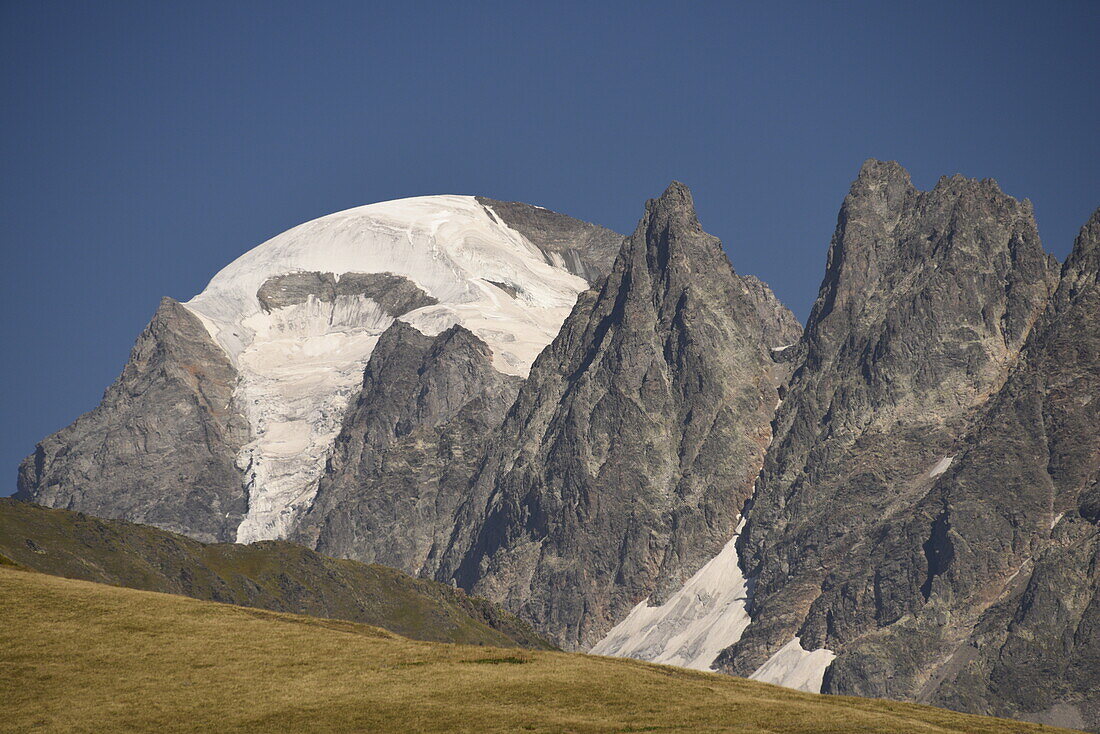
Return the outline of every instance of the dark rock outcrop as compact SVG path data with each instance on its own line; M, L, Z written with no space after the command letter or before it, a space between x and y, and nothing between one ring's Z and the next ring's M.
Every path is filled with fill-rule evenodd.
M235 456L249 438L248 421L234 408L232 397L238 374L197 317L175 300L164 298L147 328L139 337L121 376L107 389L99 406L62 430L42 440L20 466L17 497L44 505L82 511L104 517L135 520L209 541L232 541L247 505Z
M1049 310L1032 335L1019 365L970 440L965 463L940 492L958 520L951 542L961 548L933 585L932 607L952 607L960 633L968 633L952 655L955 663L921 694L922 700L963 710L987 712L1065 726L1100 729L1100 576L1100 516L1095 512L1100 489L1100 213L1098 209L1083 229L1062 271L1061 283ZM995 592L997 603L986 609Z
M754 275L741 275L740 279L756 308L757 317L762 325L766 344L775 352L794 346L802 336L802 326L792 312L781 303L767 284Z
M434 547L449 541L456 511L487 442L515 398L521 379L498 372L492 365L492 355L485 343L459 325L432 338L397 320L381 337L368 363L360 396L350 406L312 507L302 519L294 537L329 555L385 564L414 574L421 573Z
M701 230L688 188L674 182L658 200L650 201L635 233L626 240L605 283L581 297L556 340L540 355L493 444L473 486L438 576L499 602L528 619L565 648L589 647L643 598L656 601L679 586L731 538L770 439L770 419L777 400L767 333L752 292L733 270L717 239Z
M507 202L478 196L477 201L510 228L520 233L541 250L548 263L562 267L592 283L608 274L623 239L622 235L601 226L585 222L544 208L518 202Z
M345 273L338 280L333 273L310 272L289 273L272 277L263 283L257 293L257 298L263 309L268 312L280 308L305 303L311 296L323 302L334 302L341 296L364 296L377 302L384 312L391 316L396 317L415 309L435 304L439 301L429 295L407 278L389 273Z

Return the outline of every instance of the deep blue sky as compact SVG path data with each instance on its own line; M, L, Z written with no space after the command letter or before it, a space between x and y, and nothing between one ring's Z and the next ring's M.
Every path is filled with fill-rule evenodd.
M465 193L528 201L629 232L646 201L675 177L693 187L703 226L722 238L737 270L762 276L803 319L816 293L837 209L863 158L898 159L926 189L943 173L996 178L1009 194L1033 199L1046 247L1062 259L1100 197L1100 4L1093 2L798 3L400 2L14 2L0 1L0 121L3 381L0 430L0 495L14 488L15 465L41 438L97 404L163 294L186 300L234 256L299 222L354 205L419 194Z

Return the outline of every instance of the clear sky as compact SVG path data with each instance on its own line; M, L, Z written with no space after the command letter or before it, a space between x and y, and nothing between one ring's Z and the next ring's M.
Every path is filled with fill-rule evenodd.
M512 2L86 2L0 1L0 225L3 368L0 445L0 495L13 491L16 464L41 438L95 405L164 294L186 301L235 256L295 224L342 208L405 196L442 193L480 194L535 203L626 232L632 230L644 204L675 178L692 186L704 228L722 238L737 271L760 275L803 320L817 291L838 206L864 158L898 159L926 189L943 173L996 178L1007 193L1033 200L1046 248L1063 259L1078 229L1100 201L1100 2Z

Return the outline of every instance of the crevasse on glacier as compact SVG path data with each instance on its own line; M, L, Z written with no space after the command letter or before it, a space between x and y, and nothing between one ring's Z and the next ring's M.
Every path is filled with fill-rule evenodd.
M340 295L330 302L312 297L303 302L266 311L256 296L261 286L274 276L302 272L332 273L336 278L348 273L390 273L408 279L437 302L395 316L431 336L459 323L484 340L494 352L494 366L503 372L525 376L534 358L554 337L587 282L552 263L534 245L473 198L464 196L429 196L373 204L325 216L293 228L247 252L217 274L204 291L185 304L201 320L241 374L233 400L249 420L253 438L237 457L248 487L248 512L237 532L238 543L285 537L299 513L310 505L348 403L360 385L363 370L379 336L395 319L370 297Z

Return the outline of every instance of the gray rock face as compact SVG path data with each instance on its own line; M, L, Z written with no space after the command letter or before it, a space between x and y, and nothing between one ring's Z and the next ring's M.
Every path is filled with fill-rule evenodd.
M763 332L766 343L775 352L796 345L802 334L802 326L792 312L780 302L768 285L754 275L741 275L741 282L755 305L757 317L763 327Z
M823 691L931 702L975 712L1041 719L1049 723L1100 725L1088 693L1100 683L1096 630L1096 524L1088 516L1100 455L1100 423L1093 398L1100 393L1095 251L1097 217L1085 229L1060 279L1039 244L1029 206L1003 195L992 182L945 178L930 192L916 192L899 166L869 161L842 208L824 284L808 325L787 399L776 417L777 434L761 476L740 550L748 574L756 578L751 627L721 658L724 669L746 675L795 634L807 650L826 646L839 655L826 673Z
M938 684L921 692L927 700L940 705L1074 727L1100 729L1100 574L1100 393L1100 213L1098 209L1083 229L1063 269L1060 287L1042 322L1036 326L1020 364L970 437L965 464L940 490L950 523L951 562L931 584L931 606L964 609L966 623L980 613L976 624L962 626L967 635Z
M249 439L247 422L231 403L237 373L198 319L177 302L165 297L146 330L141 334L120 377L106 392L100 405L67 427L39 442L35 452L20 464L17 498L49 506L75 510L109 518L124 518L183 533L205 541L230 541L247 507L240 474L234 463L236 454Z
M366 368L362 391L347 415L313 504L293 538L330 555L381 564L420 574L434 548L449 541L456 511L488 439L515 398L521 379L495 371L488 346L467 330L458 325L432 338L397 320L381 337Z
M264 310L268 312L280 308L305 303L311 296L323 302L335 302L338 297L361 295L376 301L387 315L396 317L415 309L436 304L438 300L430 296L407 278L389 273L347 273L337 279L333 273L307 272L296 272L272 277L263 283L257 293L257 298Z
M437 576L500 602L530 620L568 650L590 646L642 599L658 600L681 584L730 540L771 436L769 423L777 398L766 334L753 293L733 270L717 239L701 231L688 188L674 182L660 199L648 202L644 219L624 245L604 285L582 296L555 341L540 355L496 438L474 483Z
M521 233L541 250L549 263L561 266L592 283L607 275L618 252L623 236L609 229L582 221L547 209L518 202L506 202L478 196L477 201L509 227Z

